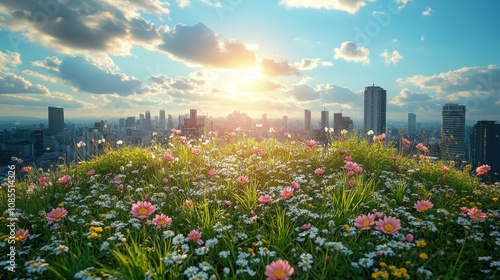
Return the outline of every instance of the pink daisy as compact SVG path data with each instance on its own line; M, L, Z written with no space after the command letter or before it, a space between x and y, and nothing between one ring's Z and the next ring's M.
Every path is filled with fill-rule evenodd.
M51 210L51 211L46 217L47 221L50 222L54 222L58 221L63 218L66 217L67 213L67 210L63 208L59 208L59 207Z
M172 155L168 153L164 153L162 156L163 160L168 161L173 161L174 159L174 157Z
M200 241L201 239L202 234L199 231L195 230L191 230L193 231L189 232L187 236L188 238L189 239L196 243L198 243L199 239Z
M90 170L85 173L87 176L92 176L95 172L95 170L93 169Z
M272 199L271 196L267 195L263 195L258 198L258 202L265 205L269 203Z
M29 236L29 230L25 229L20 229L15 232L15 241L21 241L25 239Z
M305 143L308 148L312 148L316 146L317 144L318 143L314 140L306 140L306 142Z
M294 190L292 187L287 187L285 188L281 191L280 196L283 200L286 200L293 196Z
M325 169L321 168L317 168L314 172L315 174L320 175L324 174L325 173Z
M38 185L41 186L49 186L50 184L50 179L47 177L40 177L38 180Z
M216 173L216 170L212 168L212 169L209 170L208 173L209 176L214 177Z
M441 168L443 173L448 173L449 171L449 167L448 167L444 165L443 164L442 168Z
M402 228L401 225L400 220L391 216L387 216L389 217L384 217L384 218L377 221L375 221L376 227L376 229L386 234L393 234L398 233L398 230Z
M68 175L66 175L62 177L57 180L57 183L64 185L68 184L71 180L71 177Z
M478 221L482 222L485 221L486 217L486 213L482 212L482 210L477 208L471 208L470 210L469 208L467 215L473 219L474 221Z
M430 209L434 206L433 203L428 200L418 200L413 206L414 209L419 212L424 212Z
M487 173L491 170L491 167L490 166L485 164L485 165L480 166L476 168L476 173L478 176L483 175Z
M158 215L158 214L153 218L152 222L155 226L156 229L159 229L168 226L170 226L172 222L172 218L163 214Z
M375 219L375 215L373 214L369 214L365 215L362 215L355 218L354 222L354 226L355 226L363 230L367 230L371 228L372 225L374 225Z
M301 189L300 188L300 184L294 181L293 182L292 180L291 185L294 189L295 190Z
M201 154L201 149L195 148L193 148L191 152L192 154L197 156Z
M246 185L249 181L248 177L244 176L239 176L236 180L236 182L240 185Z
M273 262L266 266L265 273L266 277L267 275L267 280L287 280L294 273L294 269L293 268L287 261L282 260L278 260Z
M131 212L132 215L140 219L145 219L151 215L155 210L156 206L152 204L148 201L140 201L132 205Z

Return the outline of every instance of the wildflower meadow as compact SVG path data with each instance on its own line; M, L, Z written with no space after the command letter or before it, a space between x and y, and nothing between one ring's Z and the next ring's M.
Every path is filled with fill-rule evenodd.
M399 150L381 134L371 138L354 132L332 137L328 145L291 136L281 140L273 138L257 140L238 132L221 135L208 133L199 139L189 139L176 130L166 146L155 142L147 147L132 147L123 142L110 144L101 154L77 163L61 162L56 169L49 171L26 166L15 181L15 208L9 208L10 189L5 182L0 190L0 227L1 279L500 279L500 188L488 176L489 167L485 165L477 169L431 158L424 144L401 139ZM81 154L89 153L85 146L78 148ZM14 229L11 217L16 216Z

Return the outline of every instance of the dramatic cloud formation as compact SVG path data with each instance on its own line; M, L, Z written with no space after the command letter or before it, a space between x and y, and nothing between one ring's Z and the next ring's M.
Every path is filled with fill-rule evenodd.
M358 98L356 94L350 89L345 87L341 87L336 85L329 84L319 86L318 92L321 94L323 103L336 104L343 104L356 103Z
M32 93L41 94L50 92L46 87L38 84L33 85L31 82L18 75L11 73L6 73L0 72L0 94L13 94Z
M342 0L281 0L279 4L291 8L310 8L317 9L338 10L345 11L351 14L355 13L362 7L366 5L366 1L362 0L348 0L350 1Z
M157 48L170 54L172 58L194 64L217 68L225 68L232 69L253 67L256 62L256 57L254 52L246 45L240 41L224 39L217 35L210 29L201 22L193 26L188 26L179 24L175 26L173 30L162 29L161 34L162 42Z
M142 85L141 81L134 78L128 77L124 74L108 72L98 67L81 57L70 57L61 62L59 70L60 77L69 82L73 86L80 90L91 93L102 94L111 94L115 93L124 96L138 92Z
M397 50L393 50L390 54L386 48L380 55L384 60L386 65L391 64L396 65L403 57Z
M343 59L350 62L361 62L364 64L370 63L369 56L370 51L366 47L359 46L355 43L351 41L346 41L342 43L340 48L335 48L334 51L335 55L334 56L335 59Z
M273 57L275 58L267 59L263 59L260 64L261 68L261 72L269 76L289 76L293 75L297 76L301 76L301 73L294 67L289 64L288 61L280 59L281 58Z
M389 102L393 104L401 107L409 105L416 103L431 101L433 100L429 94L423 93L419 93L410 91L408 88L403 88L397 96L391 99L389 99Z
M158 0L138 1L128 1L122 2L89 0L85 1L85 5L79 5L75 2L62 3L55 1L24 0L26 1L0 1L0 13L6 15L5 19L0 22L0 26L22 33L29 41L40 44L63 53L71 54L84 53L90 51L105 51L115 54L128 54L133 44L148 44L153 40L158 39L158 35L153 25L140 17L138 12L144 11L161 15L169 15L169 10L165 6L169 4Z

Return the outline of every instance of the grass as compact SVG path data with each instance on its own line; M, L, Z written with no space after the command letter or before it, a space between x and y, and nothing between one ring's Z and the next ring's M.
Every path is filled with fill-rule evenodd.
M28 235L10 234L9 187L6 182L0 190L0 209L4 211L0 219L0 264L7 279L35 278L42 279L264 279L266 266L279 259L286 261L294 268L293 279L428 279L495 279L500 265L500 188L495 184L482 182L467 166L456 170L454 163L429 159L424 152L401 154L390 144L372 143L355 133L335 139L327 146L311 145L300 139L289 139L283 142L271 138L259 141L236 134L218 138L212 134L199 140L173 136L166 147L155 143L146 148L123 145L116 149L110 149L86 162L69 165L62 162L55 171L33 170L16 180L15 189L15 231L23 229L30 231ZM398 219L402 229L389 234L378 230L375 224L366 229L358 228L354 223L357 216L376 214ZM143 219L131 215L132 204L146 200L156 208ZM46 216L56 207L67 209L67 215L54 222L48 222ZM152 219L161 213L173 219L170 224L157 229ZM413 206L418 200L429 200L435 206L419 213ZM13 245L15 250L15 272L9 271L10 263L6 257ZM201 233L201 241L194 241L187 236L192 230ZM348 161L363 169L351 173ZM57 183L65 174L72 178L68 183ZM259 202L259 196L271 196L270 202ZM48 184L39 184L39 178L47 178ZM239 180L243 176L249 180Z

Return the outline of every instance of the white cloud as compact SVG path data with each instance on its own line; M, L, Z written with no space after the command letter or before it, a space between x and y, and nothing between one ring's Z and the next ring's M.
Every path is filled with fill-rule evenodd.
M35 60L31 62L31 65L41 68L53 73L58 73L59 71L59 67L61 63L61 60L58 58L54 56L50 57L46 57L44 60L40 61Z
M433 8L427 7L422 13L423 16L430 16L432 12L435 12L431 9Z
M395 1L399 4L398 9L400 9L400 10L406 7L407 4L413 0L397 0Z
M16 67L16 66L21 64L22 62L20 56L20 54L16 52L6 51L8 52L4 53L0 50L0 70L4 71L8 70L8 65L12 66Z
M384 60L386 65L391 64L396 65L403 57L397 50L393 50L390 54L386 48L380 55Z
M334 10L338 10L345 11L351 14L355 13L362 7L366 5L366 0L281 0L279 4L285 6L289 8L310 8L317 9Z
M284 60L278 57L274 57L269 59L266 58L261 61L260 65L262 73L268 76L289 76L293 75L297 76L301 76L301 74L296 67L289 64L287 60Z
M31 70L23 70L22 73L26 75L29 75L42 80L54 83L58 82L57 81L57 79L53 77L47 76Z
M190 0L176 0L176 2L178 6L179 7L181 8L186 7L190 5Z
M368 64L370 63L369 59L369 55L370 51L365 47L359 46L355 43L351 41L346 41L342 43L340 48L335 48L334 51L335 55L334 56L335 59L343 59L347 61L354 62L361 62L364 64Z
M45 86L38 84L32 84L31 82L20 76L12 73L0 73L0 94L20 94L31 93L42 94L50 92Z
M292 65L296 68L300 70L311 70L316 68L317 67L318 67L320 60L319 58L313 58L315 59L309 58L302 58L300 62L296 62Z

